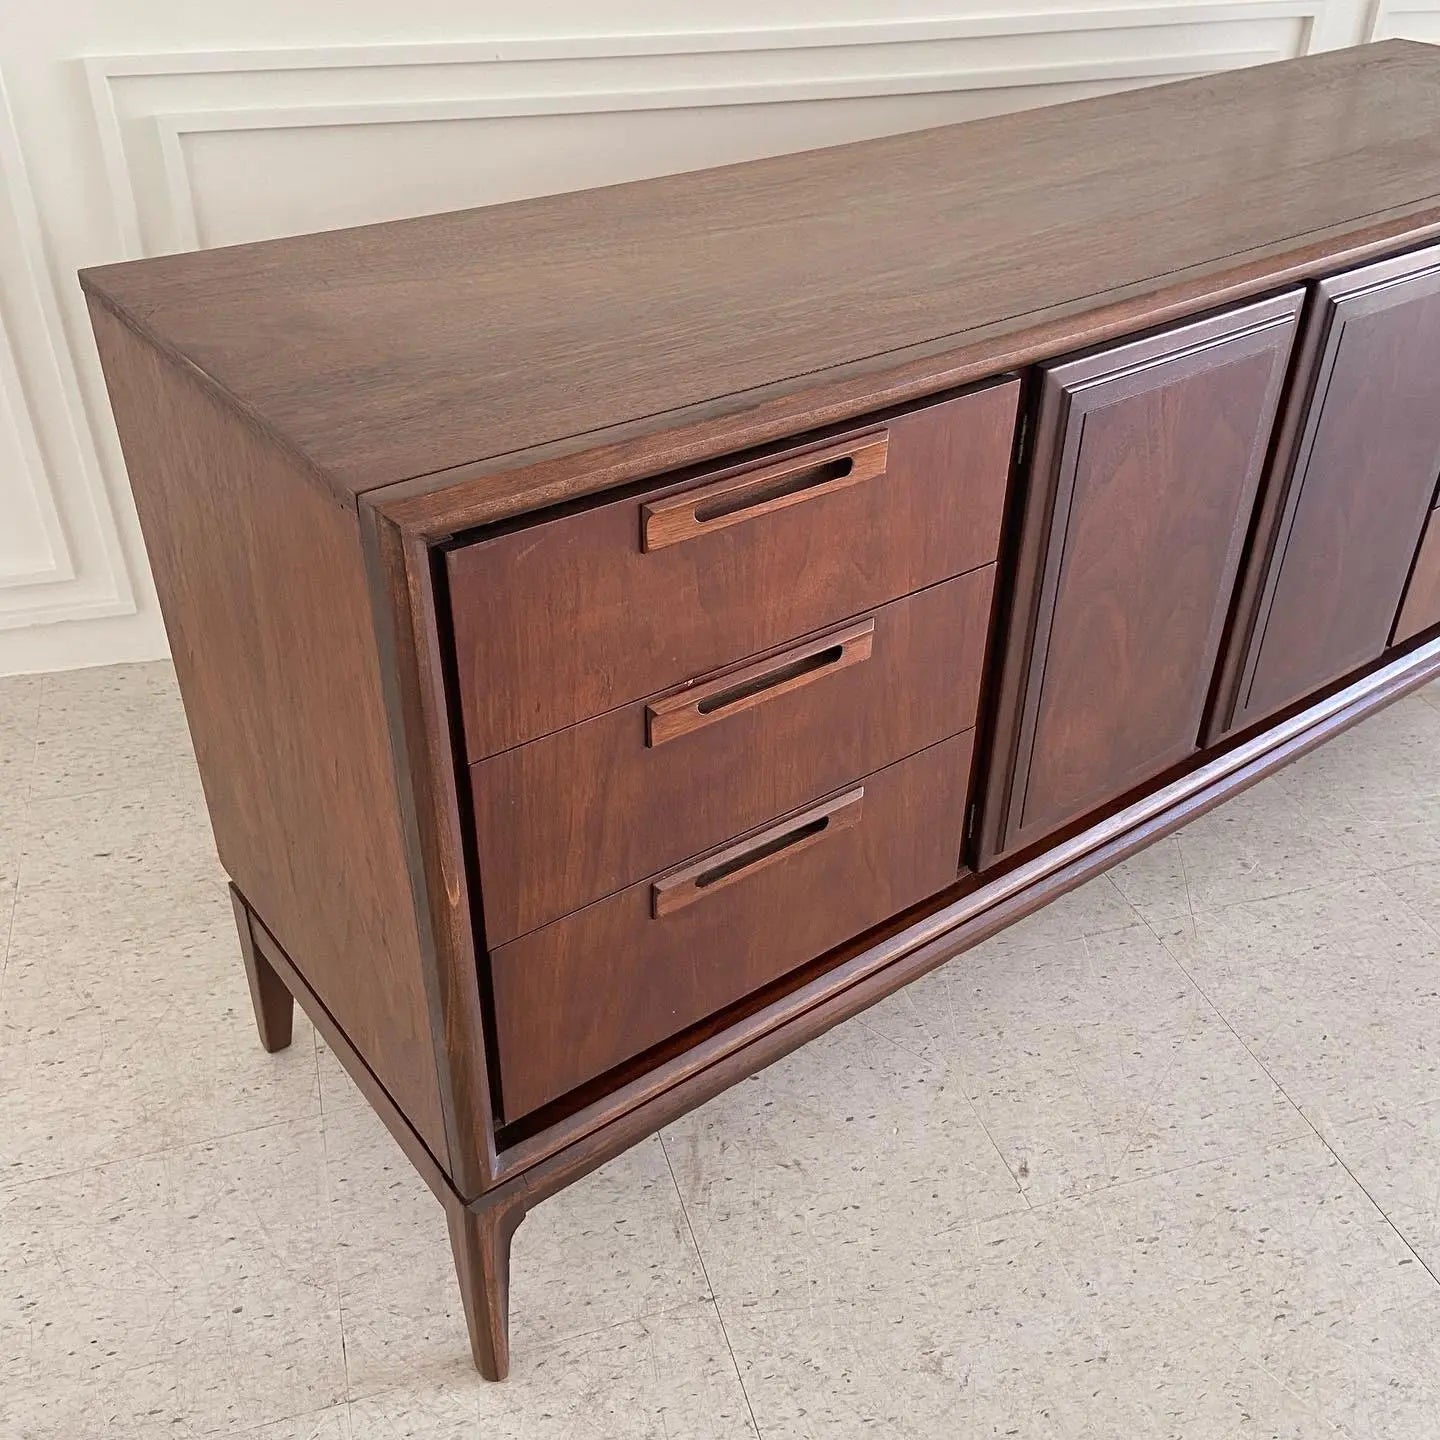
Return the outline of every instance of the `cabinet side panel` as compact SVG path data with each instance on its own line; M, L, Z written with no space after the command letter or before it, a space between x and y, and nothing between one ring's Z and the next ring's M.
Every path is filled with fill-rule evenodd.
M442 1166L448 1154L416 922L405 858L357 516L326 494L269 440L93 301L92 320L172 651L221 861L242 892Z

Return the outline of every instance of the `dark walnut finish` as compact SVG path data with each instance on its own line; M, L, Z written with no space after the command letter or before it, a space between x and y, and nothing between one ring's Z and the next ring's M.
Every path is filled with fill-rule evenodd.
M1015 595L1002 670L996 763L991 767L983 847L986 862L1043 837L1193 754L1269 439L1302 295L1294 291L1080 358L1041 366L1033 453L1020 533Z
M1387 44L968 125L546 200L104 268L82 276L186 704L264 1045L282 1048L298 1000L445 1208L477 1367L506 1373L509 1242L528 1209L668 1121L1440 673L1436 495L1439 323L1430 243L1440 232L1440 55L1420 45Z
M1391 643L1397 646L1440 624L1440 506L1430 515L1395 627Z
M833 437L754 463L699 475L675 495L648 492L453 549L445 556L457 661L459 701L470 758L477 760L995 560L1019 387L1013 380L895 415L839 441ZM836 458L878 453L880 461L853 466L838 489L830 476ZM674 517L705 513L723 499L725 512L704 525L676 525ZM787 486L818 475L822 482L774 496L777 472ZM656 520L665 520L664 543L655 544Z
M1254 723L1379 657L1385 649L1440 473L1440 249L1434 247L1324 280L1316 288L1307 322L1310 361L1299 381L1309 400L1291 408L1296 421L1275 481L1274 521L1252 551L1251 605L1239 616L1232 682L1222 690L1214 727L1216 733Z
M267 1052L275 1053L288 1047L293 1037L294 998L281 976L260 950L256 942L251 914L240 893L232 883L230 889L233 910L258 1032L262 1045Z
M493 947L709 847L975 724L995 573L993 563L881 607L766 656L647 702L638 701L476 764L470 770L486 936Z
M221 863L286 952L302 958L306 978L439 1161L448 1151L415 914L408 875L357 516L306 482L288 455L195 377L92 300L92 320L160 600Z
M972 756L969 731L861 779L845 791L664 875L640 883L494 951L491 957L502 1113L512 1121L714 1013L955 882L960 866L961 830Z
M305 458L342 495L493 459L495 480L476 491L496 508L527 511L555 498L517 455L548 444L592 452L615 426L643 421L646 437L727 416L735 423L711 455L809 429L817 410L840 403L852 414L952 385L1009 368L1022 355L1076 348L1095 324L1116 332L1301 273L1320 273L1353 247L1392 243L1440 223L1434 164L1440 96L1428 47L1395 43L824 150L548 198L92 270L90 284ZM605 473L567 488L594 492L608 482Z

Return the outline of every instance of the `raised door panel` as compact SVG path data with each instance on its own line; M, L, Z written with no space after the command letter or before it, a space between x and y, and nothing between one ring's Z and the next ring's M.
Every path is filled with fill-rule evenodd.
M1254 724L1380 657L1387 645L1440 472L1440 249L1432 247L1328 279L1318 286L1306 320L1306 377L1287 416L1270 493L1241 595L1206 740Z
M1014 597L1005 646L995 742L980 843L981 864L1036 841L1123 794L1193 753L1263 465L1302 297L1293 291L1098 352L1041 367L1033 456L1024 501Z

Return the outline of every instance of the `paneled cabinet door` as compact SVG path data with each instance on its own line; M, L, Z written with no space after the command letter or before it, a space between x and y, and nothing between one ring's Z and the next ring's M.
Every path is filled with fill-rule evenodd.
M1292 291L1143 338L1042 367L1016 568L1016 585L1004 649L993 752L979 839L979 864L1024 847L1120 796L1193 753L1261 475L1302 296Z
M1392 645L1404 644L1428 629L1440 624L1440 506L1430 514L1391 640Z
M1387 646L1440 473L1440 248L1432 247L1327 279L1317 287L1306 316L1300 374L1282 426L1273 483L1267 489L1206 734L1207 742L1265 718L1379 657Z

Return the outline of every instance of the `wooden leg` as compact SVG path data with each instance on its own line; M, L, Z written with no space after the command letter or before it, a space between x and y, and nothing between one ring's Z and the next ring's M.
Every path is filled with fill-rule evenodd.
M470 1210L457 1198L446 1202L451 1242L475 1366L487 1380L503 1380L509 1371L508 1302L510 1252L513 1236L526 1211L515 1199L502 1200L485 1209Z
M292 1041L294 998L274 969L258 950L253 941L248 908L233 884L229 887L260 1040L266 1051L273 1053L288 1047Z

